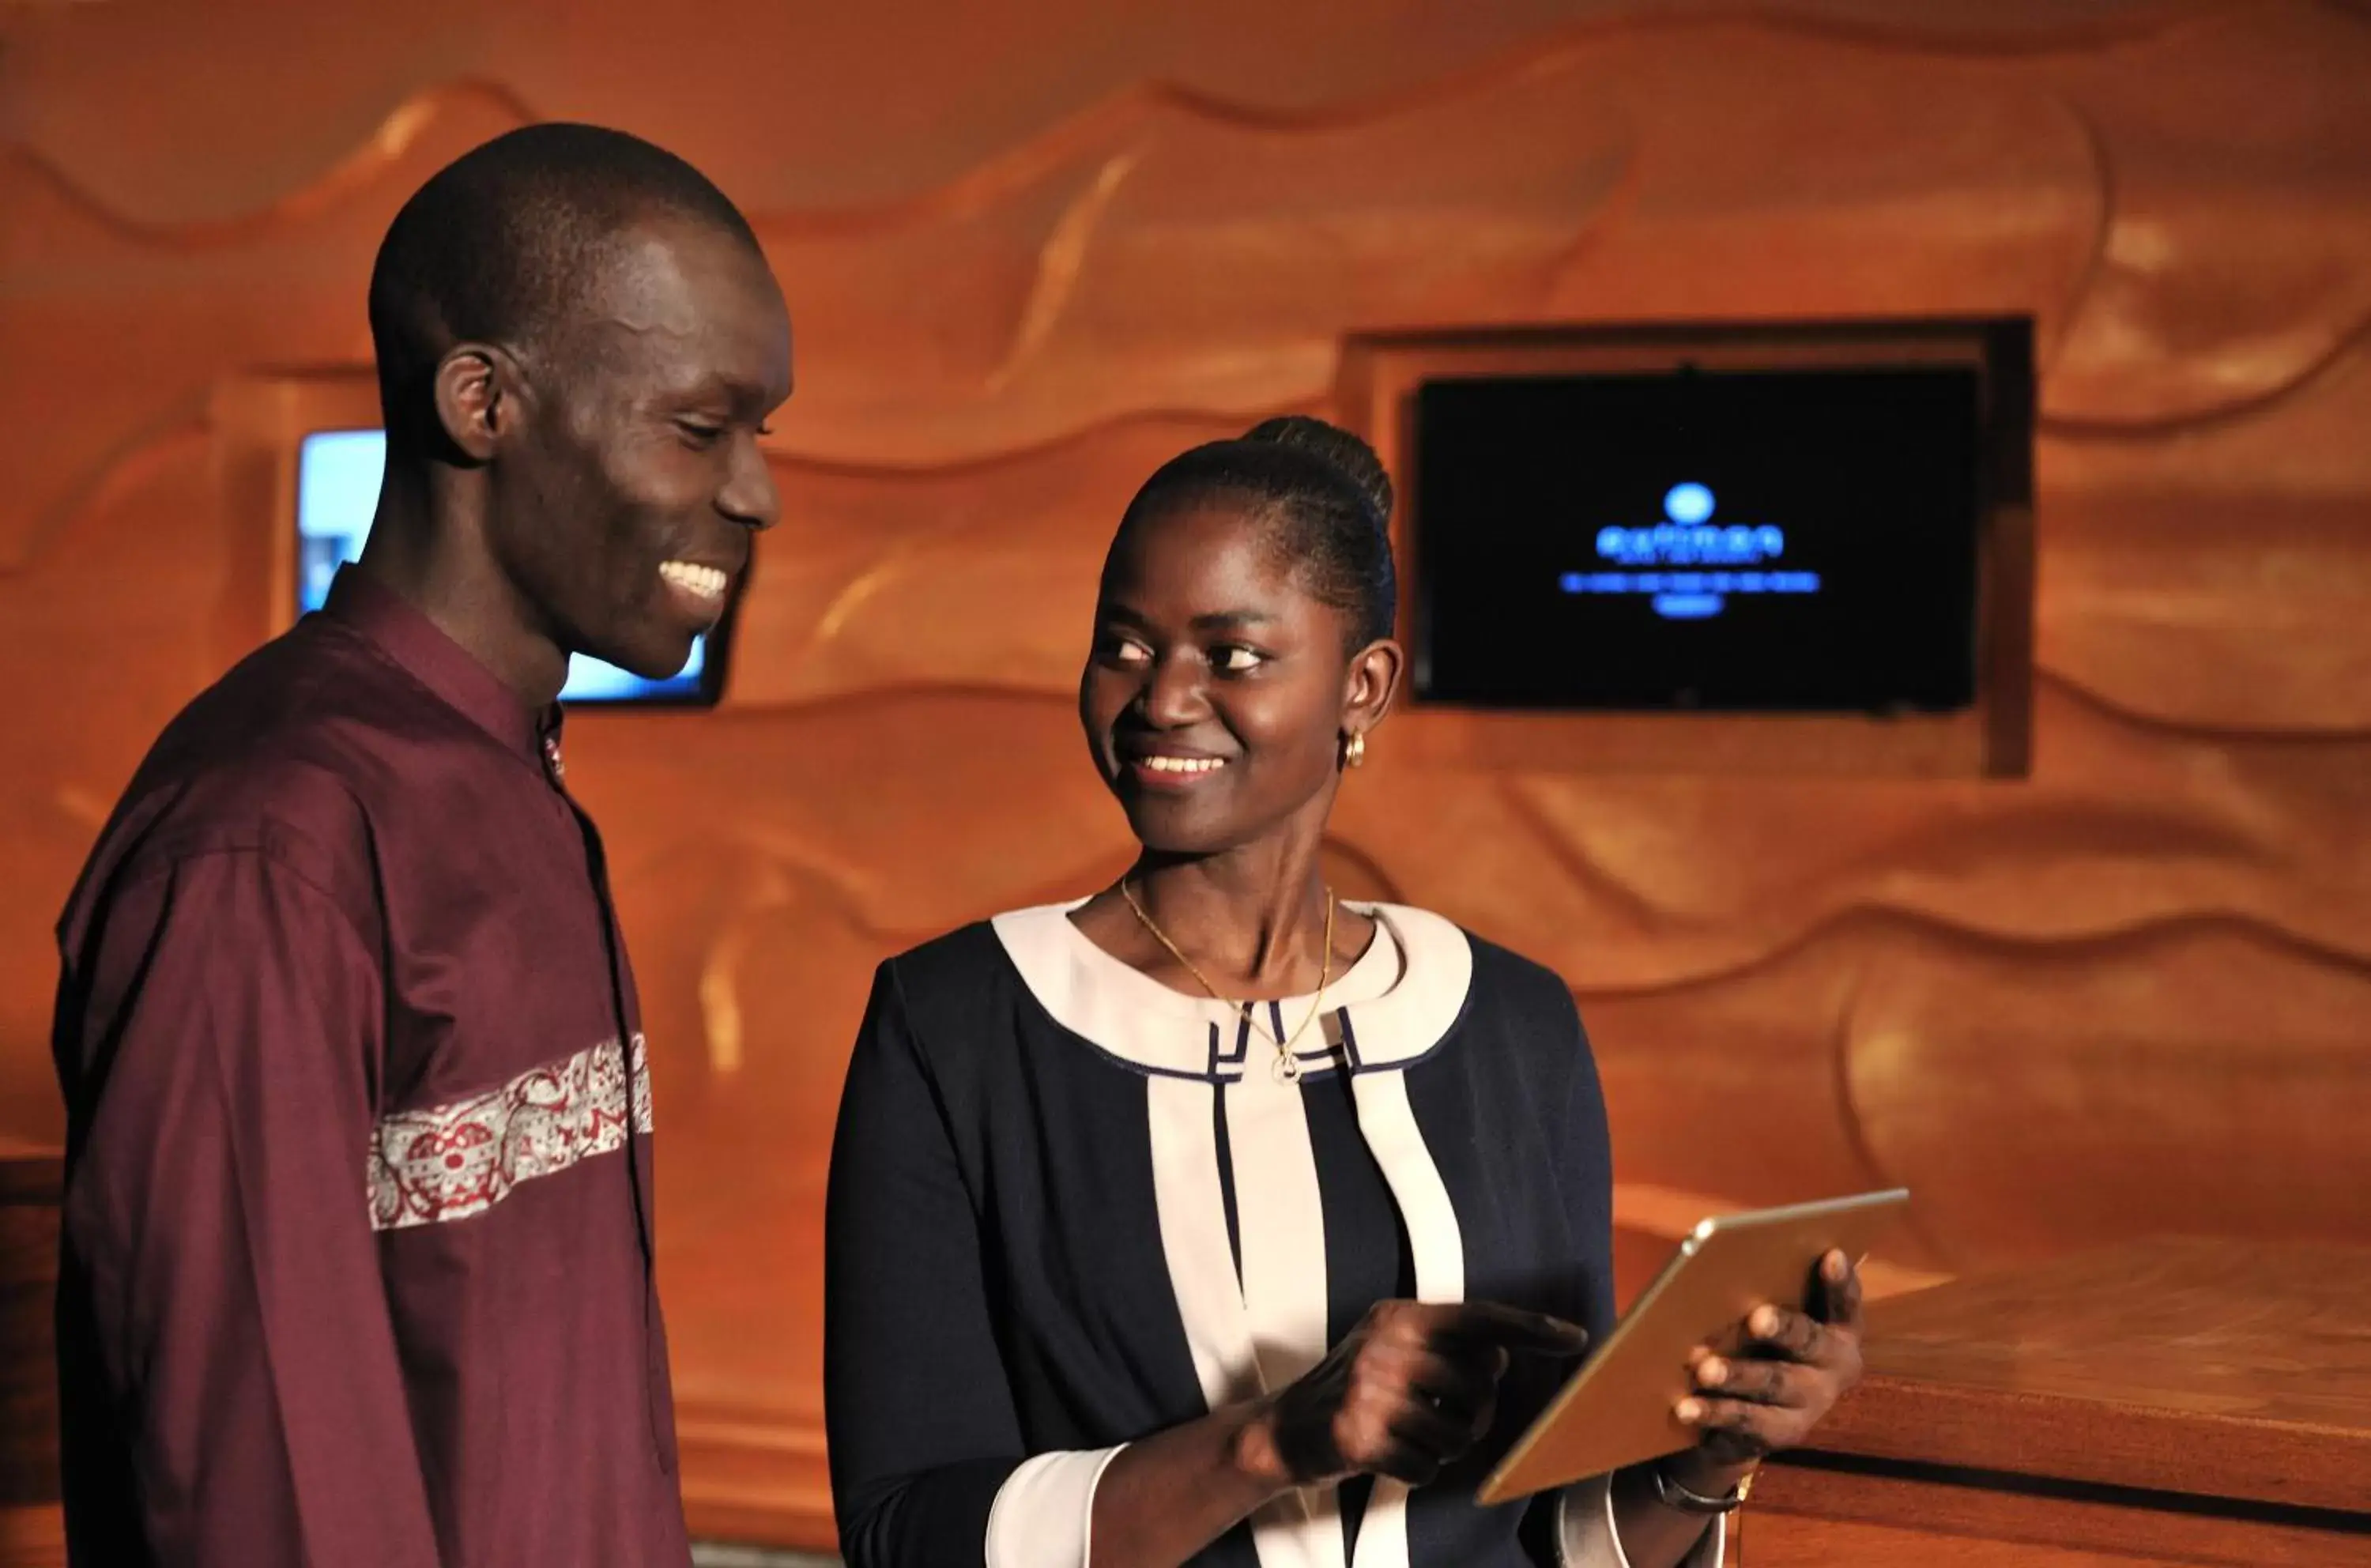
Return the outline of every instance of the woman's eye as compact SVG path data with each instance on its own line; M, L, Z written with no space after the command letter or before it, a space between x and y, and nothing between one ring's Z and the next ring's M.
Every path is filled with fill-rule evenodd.
M1238 645L1227 645L1213 652L1212 666L1223 673L1233 674L1244 673L1266 662L1265 656L1255 650Z
M1139 667L1151 663L1151 651L1142 644L1128 638L1113 638L1105 644L1105 657L1116 664L1130 667Z
M705 446L713 444L724 432L722 425L696 420L681 419L677 421L677 427L687 441L696 445Z

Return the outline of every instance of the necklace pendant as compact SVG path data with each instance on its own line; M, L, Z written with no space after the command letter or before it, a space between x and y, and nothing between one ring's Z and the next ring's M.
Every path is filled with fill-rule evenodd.
M1287 1085L1295 1084L1301 1075L1301 1067L1297 1056L1289 1050L1280 1049L1272 1065L1272 1075L1278 1083Z

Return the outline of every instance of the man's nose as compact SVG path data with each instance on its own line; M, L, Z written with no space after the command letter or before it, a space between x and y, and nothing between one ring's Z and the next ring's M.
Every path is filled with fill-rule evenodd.
M746 433L734 443L731 469L715 500L719 510L733 520L758 531L769 529L779 521L781 510L779 489L754 433Z

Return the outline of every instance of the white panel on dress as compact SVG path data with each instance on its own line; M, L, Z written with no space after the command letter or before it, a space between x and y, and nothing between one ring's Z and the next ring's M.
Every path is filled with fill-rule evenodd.
M1273 1045L1255 1037L1245 1072L1224 1094L1242 1262L1243 1313L1265 1389L1284 1389L1315 1366L1327 1351L1328 1280L1321 1190L1300 1085L1278 1081L1263 1056ZM1253 1533L1263 1568L1345 1568L1337 1490L1330 1487L1296 1492L1253 1516Z
M1360 1131L1389 1187L1409 1239L1417 1299L1433 1304L1463 1301L1465 1289L1462 1229L1443 1181L1413 1114L1404 1070L1362 1073L1351 1080ZM1409 1568L1406 1515L1410 1489L1403 1482L1379 1478L1360 1521L1353 1568Z
M1217 1086L1206 1080L1152 1076L1146 1080L1158 1220L1172 1286L1206 1401L1213 1411L1267 1391L1228 1234L1216 1139ZM1282 1496L1251 1516L1262 1568L1342 1568L1337 1526L1332 1560L1309 1556L1299 1541L1313 1517L1306 1493ZM1321 1228L1316 1273L1321 1291L1324 1280ZM1305 1121L1301 1127L1302 1159L1309 1161ZM1230 1140L1241 1136L1231 1117ZM1239 1228L1249 1229L1239 1211Z
M1158 1225L1168 1271L1202 1393L1213 1411L1262 1392L1227 1228L1216 1140L1216 1086L1204 1079L1149 1076L1146 1085Z

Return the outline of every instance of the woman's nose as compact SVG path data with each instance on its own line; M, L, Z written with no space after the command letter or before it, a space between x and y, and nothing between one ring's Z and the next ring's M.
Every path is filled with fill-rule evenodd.
M1209 710L1200 661L1187 657L1165 656L1154 663L1147 678L1143 695L1143 708L1148 721L1162 729L1182 728L1206 716Z

